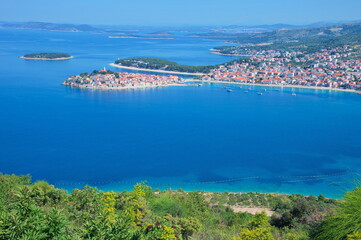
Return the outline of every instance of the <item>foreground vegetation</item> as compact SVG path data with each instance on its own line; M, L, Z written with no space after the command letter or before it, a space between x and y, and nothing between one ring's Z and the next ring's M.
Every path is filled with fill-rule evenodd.
M135 184L133 191L125 191L120 193L100 191L96 188L87 186L80 190L76 189L70 194L43 181L31 183L30 176L0 175L0 239L109 239L153 239L165 240L180 239L231 239L235 240L310 239L360 239L361 227L361 187L346 194L345 201L340 201L319 197L296 195L284 195L249 193L240 194L236 193L215 193L153 190L144 183ZM237 212L237 208L242 206L267 208L273 211L273 216L267 217L265 212L253 215L246 213Z

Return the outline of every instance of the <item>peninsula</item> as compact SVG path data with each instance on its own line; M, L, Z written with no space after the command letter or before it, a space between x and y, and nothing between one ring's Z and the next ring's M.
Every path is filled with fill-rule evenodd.
M78 75L72 76L65 80L62 85L81 88L96 89L130 89L149 88L154 87L177 86L185 86L183 79L173 75L166 76L143 74L139 73L115 72L108 70L103 69L99 71L95 70L91 73L82 73Z
M356 46L342 45L338 47L332 47L326 48L313 52L299 50L283 49L280 50L274 49L265 50L261 49L245 48L237 53L247 57L220 64L207 66L197 66L181 65L171 61L155 58L139 58L117 59L112 66L131 70L144 71L150 71L162 73L190 75L198 75L202 81L206 82L225 83L231 83L253 85L275 86L309 88L333 90L348 91L360 93L361 89L361 46Z
M360 47L344 45L340 47L327 48L314 52L309 52L298 50L266 50L244 49L242 53L249 56L248 58L243 58L217 65L201 66L196 66L182 65L175 62L157 58L129 58L116 60L111 66L135 71L142 71L164 73L178 75L187 75L200 76L196 79L190 79L184 80L174 76L159 76L143 74L127 73L114 73L107 71L98 73L103 74L112 74L105 77L107 82L98 81L99 76L89 75L77 77L71 77L62 84L67 85L81 87L104 88L132 88L177 85L181 85L187 82L193 82L194 86L196 82L223 83L285 87L307 88L353 92L361 94L361 72ZM117 76L125 74L127 81L124 81ZM89 77L95 78L89 82ZM128 74L132 79L127 78Z
M29 54L25 54L24 56L18 57L20 58L30 60L65 60L73 58L74 57L70 55L65 53L31 53Z
M135 71L142 71L149 72L164 73L171 74L182 75L199 76L203 76L203 74L201 73L189 73L185 72L171 71L156 69L151 69L135 67L119 65L119 64L112 63L111 66L124 69Z
M219 66L217 65L200 66L182 65L175 62L157 58L127 58L125 59L120 59L116 60L112 66L116 67L142 71L151 71L163 73L177 74L192 75L202 75Z

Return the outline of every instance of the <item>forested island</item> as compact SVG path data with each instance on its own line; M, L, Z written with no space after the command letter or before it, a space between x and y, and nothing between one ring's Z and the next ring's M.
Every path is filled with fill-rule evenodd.
M361 187L347 193L342 200L328 199L321 195L317 197L312 196L251 193L214 193L199 191L188 192L181 190L163 190L153 189L145 183L139 183L135 185L132 191L114 192L107 192L101 191L94 187L86 186L81 189L74 189L71 193L53 186L43 181L32 183L29 175L24 176L6 175L0 174L0 239L12 240L25 239L47 240L52 239L135 240L177 240L188 239L201 240L206 239L231 240L326 240L337 239L356 240L361 238L361 223L360 219L361 199Z
M23 59L34 60L65 60L73 58L74 57L70 55L65 53L32 53L28 54L24 54L26 55L19 57Z
M212 69L216 68L219 65L198 66L182 65L175 62L157 58L127 58L125 59L120 59L116 60L114 65L120 67L130 67L135 69L133 70L156 70L160 72L164 71L165 72L189 73L202 75L204 73L208 73Z

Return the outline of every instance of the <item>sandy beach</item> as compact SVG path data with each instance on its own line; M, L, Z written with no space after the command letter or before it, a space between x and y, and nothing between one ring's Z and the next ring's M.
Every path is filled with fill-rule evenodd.
M214 54L225 56L238 57L249 57L252 55L240 54L225 54L220 52L219 50L215 49L210 49L211 53Z
M55 61L62 60L66 60L74 58L73 56L61 58L51 58L53 59L49 58L31 58L22 56L18 58L29 60L40 60Z
M212 83L227 84L246 85L258 86L271 87L290 88L301 88L308 89L323 90L334 91L351 92L359 94L361 94L361 91L354 90L350 89L332 88L326 87L304 86L298 85L292 85L286 84L288 85L274 84L267 84L247 83L236 82L216 81L204 81L196 79L186 79L185 82L193 82Z
M117 64L111 63L110 65L114 67L125 69L139 71L155 72L160 73L164 73L180 75L200 76L205 75L202 73L188 73L182 72L170 71L162 70L146 69L133 67L123 66Z
M248 57L251 55L247 55L233 54L225 54L215 51L213 51L210 53L224 56L239 57Z

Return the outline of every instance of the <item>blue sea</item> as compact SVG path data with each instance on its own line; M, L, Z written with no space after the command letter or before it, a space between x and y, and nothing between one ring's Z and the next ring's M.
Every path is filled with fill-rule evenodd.
M361 168L361 96L353 93L305 89L207 84L200 87L174 87L137 90L82 90L59 85L69 76L102 68L121 71L108 66L117 58L134 57L158 57L184 64L202 65L223 63L234 58L212 54L208 49L225 43L182 36L172 39L110 39L104 34L54 32L0 29L0 172L7 174L31 174L34 181L45 180L58 187L70 190L89 184L103 190L120 191L130 189L136 182L147 181L152 188L216 191L245 192L254 191L263 192L308 194L339 198L357 182ZM30 61L17 58L22 55L33 52L64 52L73 55L74 59L63 61ZM232 88L233 92L227 92L224 87ZM260 91L264 92L262 96L256 94ZM243 91L250 88L249 93Z

